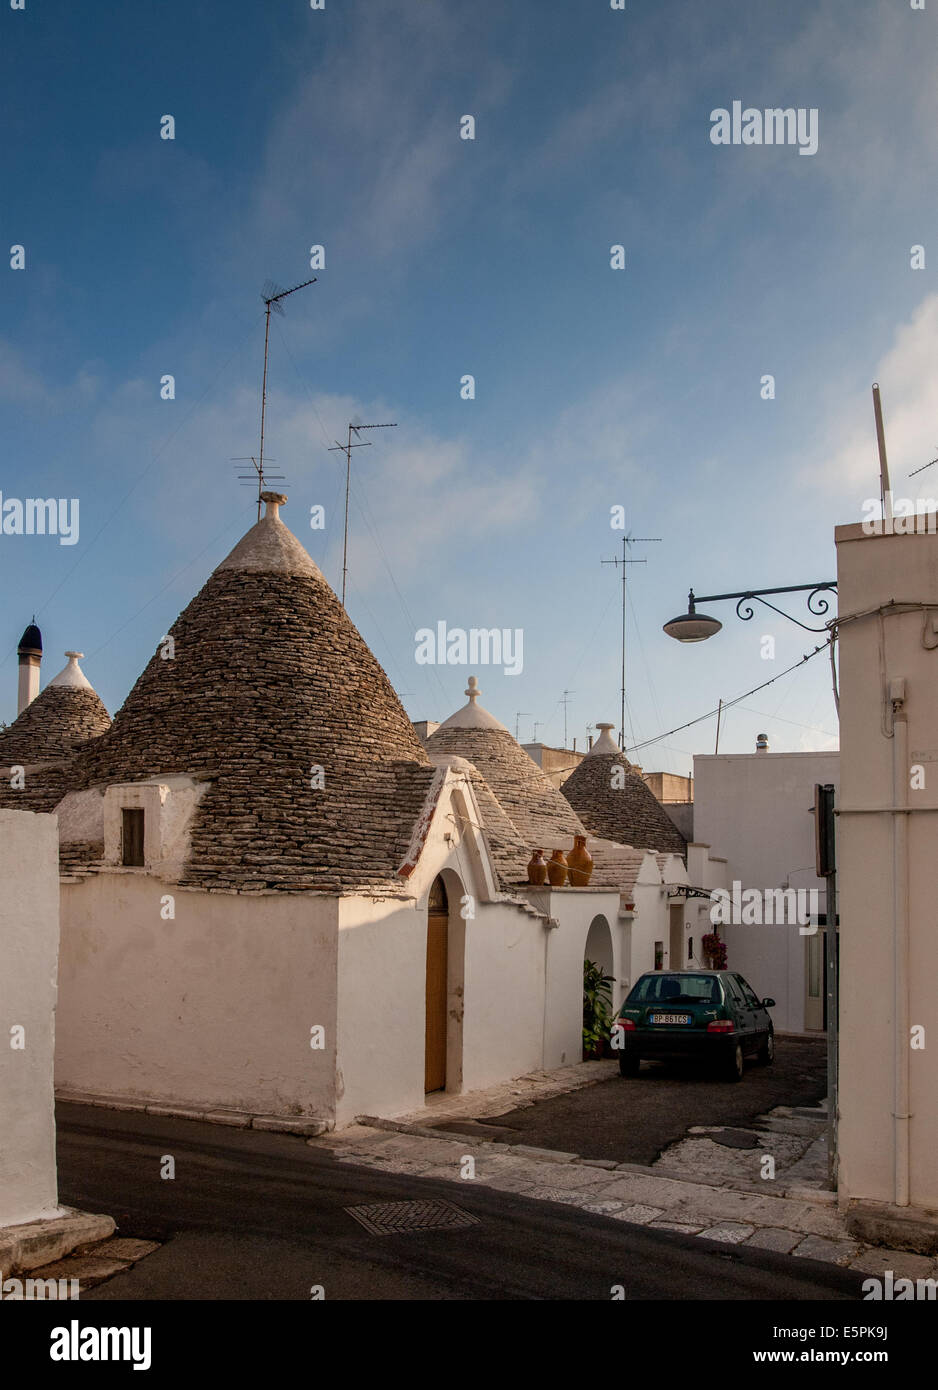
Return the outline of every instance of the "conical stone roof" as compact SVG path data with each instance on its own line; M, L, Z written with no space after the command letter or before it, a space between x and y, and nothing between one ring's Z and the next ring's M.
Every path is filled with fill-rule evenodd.
M24 764L69 756L79 746L105 732L110 727L110 718L102 702L76 663L81 653L69 652L67 665L22 712L8 729L0 732L0 766Z
M466 759L476 767L502 810L518 832L521 848L512 851L520 873L534 848L570 848L572 835L586 835L586 830L570 805L505 727L478 703L480 693L475 676L470 676L467 692L468 703L449 718L426 741L428 753L455 755Z
M0 778L0 806L42 812L52 811L70 787L76 752L109 729L110 721L106 708L77 664L81 653L67 652L68 664L22 712L9 728L0 732L0 769L19 764L26 769L22 787L11 785L8 777ZM33 770L30 764L42 764Z
M611 724L602 722L596 726L602 731L589 753L562 785L562 794L594 835L633 847L686 855L686 841L641 776L626 759L610 736Z
M394 881L434 772L387 677L312 559L279 518L280 496L266 493L267 515L243 537L172 626L173 656L155 653L105 735L83 759L82 785L151 779L176 773L204 777L212 783L196 809L191 832L191 853L182 881L220 888L341 889Z

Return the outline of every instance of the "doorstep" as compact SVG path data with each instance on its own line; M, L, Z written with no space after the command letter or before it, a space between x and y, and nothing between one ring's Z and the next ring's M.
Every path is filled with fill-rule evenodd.
M115 1221L108 1215L87 1213L69 1208L61 1208L57 1215L31 1222L0 1228L0 1270L4 1276L21 1271L32 1271L67 1256L78 1247L110 1238L115 1230Z

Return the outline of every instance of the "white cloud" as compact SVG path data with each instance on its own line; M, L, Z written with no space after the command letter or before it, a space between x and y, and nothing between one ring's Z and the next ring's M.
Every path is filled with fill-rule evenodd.
M910 319L896 328L891 346L877 362L869 384L857 388L833 412L824 437L811 462L800 470L801 485L831 495L840 493L847 513L842 520L859 520L864 499L879 496L879 465L870 385L875 378L881 386L890 477L894 495L913 498L938 495L938 465L913 479L907 475L938 454L938 294L931 294L920 303Z

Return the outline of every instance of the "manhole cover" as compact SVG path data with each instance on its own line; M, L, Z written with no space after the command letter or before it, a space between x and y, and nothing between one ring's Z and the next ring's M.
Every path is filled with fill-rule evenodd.
M347 1212L370 1232L377 1235L391 1234L417 1230L452 1229L479 1224L478 1219L459 1208L441 1200L418 1200L360 1205L345 1208Z

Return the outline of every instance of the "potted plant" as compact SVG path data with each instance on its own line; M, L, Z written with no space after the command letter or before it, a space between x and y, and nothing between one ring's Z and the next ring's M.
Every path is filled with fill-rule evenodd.
M584 959L583 976L583 1024L582 1031L584 1060L597 1059L603 1056L608 1046L612 1021L612 1002L611 987L615 978L605 974L599 965Z

